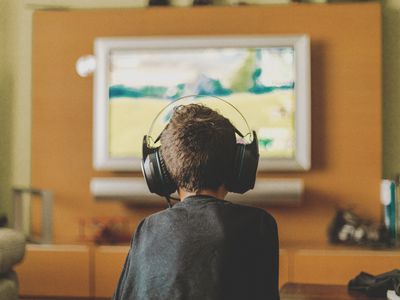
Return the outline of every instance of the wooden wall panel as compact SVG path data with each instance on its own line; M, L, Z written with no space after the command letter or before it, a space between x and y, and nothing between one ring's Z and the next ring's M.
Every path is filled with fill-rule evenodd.
M336 206L353 207L364 216L379 219L379 183L381 176L381 23L380 6L376 3L314 5L301 4L269 6L126 9L122 10L40 11L34 14L33 79L32 177L33 186L51 189L55 194L55 241L77 240L79 219L94 216L127 215L136 223L145 216L157 210L141 208L127 210L123 204L116 202L97 202L89 193L89 180L95 176L129 176L133 174L115 174L93 171L91 162L92 124L92 78L79 78L74 69L77 58L93 52L93 41L95 37L106 36L256 34L293 34L306 33L311 37L312 89L312 170L305 173L287 173L259 174L264 177L298 177L304 179L306 188L304 205L296 208L269 208L278 221L281 240L290 241L325 241L327 225L332 217Z

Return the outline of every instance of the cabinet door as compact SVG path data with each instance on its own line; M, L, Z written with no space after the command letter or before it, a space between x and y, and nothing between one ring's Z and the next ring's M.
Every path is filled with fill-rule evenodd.
M295 252L293 263L293 277L290 281L301 283L336 284L346 285L348 282L362 271L376 275L385 272L398 268L400 260L400 252L392 251L379 251L357 250L300 250Z
M21 264L16 267L16 271L18 275L20 288L20 295L25 296L57 296L80 297L90 297L90 247L81 245L77 246L73 245L69 246L57 245L27 245L25 258Z
M127 255L129 250L129 246L101 246L95 248L94 255L94 266L95 264L94 281L95 286L94 291L94 296L101 298L111 297L113 294L117 284L119 278Z

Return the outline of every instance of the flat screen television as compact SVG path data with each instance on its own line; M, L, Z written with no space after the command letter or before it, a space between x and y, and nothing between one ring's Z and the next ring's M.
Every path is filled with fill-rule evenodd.
M232 104L244 115L251 129L255 130L259 138L260 158L259 169L266 171L289 171L308 170L311 164L310 141L310 62L309 39L306 35L284 36L247 36L136 37L116 38L103 37L95 39L95 50L96 68L94 76L94 130L93 165L96 170L127 171L140 171L142 141L156 115L168 104L188 95L216 96Z

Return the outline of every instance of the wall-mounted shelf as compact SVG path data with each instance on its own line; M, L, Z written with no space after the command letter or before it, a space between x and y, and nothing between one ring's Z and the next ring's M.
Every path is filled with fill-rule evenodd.
M304 184L302 179L274 179L258 178L254 189L242 195L238 194L229 193L226 199L233 202L254 205L298 205L301 203L304 190ZM133 177L131 178L93 178L90 183L90 190L93 196L100 200L113 200L117 199L131 204L146 205L163 205L165 199L149 192L146 183L142 177Z

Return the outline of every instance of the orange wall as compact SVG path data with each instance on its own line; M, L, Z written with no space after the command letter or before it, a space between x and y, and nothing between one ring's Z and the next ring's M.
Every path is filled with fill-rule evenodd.
M129 210L119 202L98 202L89 193L89 180L96 176L132 176L132 174L115 174L104 172L95 172L92 168L92 78L79 78L74 69L76 59L83 55L93 53L93 41L95 37L108 36L251 34L291 34L306 33L311 37L312 77L312 170L305 173L261 173L261 177L296 177L304 179L306 189L304 203L301 207L268 208L278 220L281 241L325 241L327 225L332 217L336 206L353 207L364 216L379 219L379 186L381 175L381 16L379 3L307 5L216 7L128 9L123 10L41 11L34 14L33 77L32 180L35 187L50 188L55 194L54 221L56 241L63 242L78 240L79 219L94 216L128 215L136 223L145 216L159 209L134 208Z

